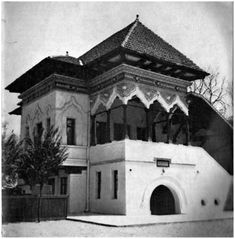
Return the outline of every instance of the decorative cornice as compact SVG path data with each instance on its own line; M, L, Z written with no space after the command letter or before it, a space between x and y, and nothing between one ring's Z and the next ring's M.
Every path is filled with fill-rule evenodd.
M22 94L18 97L22 99L24 105L25 104L26 104L53 90L54 89L58 89L75 92L86 93L87 93L87 87L84 80L79 79L71 77L61 75L54 73L49 76L42 81L26 91L22 93Z
M187 87L192 84L190 82L172 77L153 72L136 67L124 64L122 64L108 71L101 75L96 77L89 81L90 92L93 93L110 85L114 84L123 79L127 79L134 82L137 82L153 86L155 85L162 88L168 88L173 90L178 91L186 92Z

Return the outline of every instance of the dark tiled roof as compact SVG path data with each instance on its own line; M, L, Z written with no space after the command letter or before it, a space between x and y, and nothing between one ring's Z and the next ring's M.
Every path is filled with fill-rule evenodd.
M146 54L155 58L169 62L178 65L186 66L187 67L201 71L202 71L198 66L168 43L137 20L123 29L116 33L111 36L99 44L94 47L79 58L86 64L104 55L109 52L118 48L118 47L122 47L139 53Z
M82 59L85 64L86 64L104 55L121 46L121 45L130 31L135 22L129 25L111 36L99 44L94 47L79 58L80 59Z

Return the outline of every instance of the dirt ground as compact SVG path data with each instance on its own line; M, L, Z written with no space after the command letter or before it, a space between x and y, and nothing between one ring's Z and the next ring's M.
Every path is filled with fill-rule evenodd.
M109 227L79 222L65 220L55 221L46 221L38 223L34 222L30 223L11 223L2 225L2 236L7 237L76 237L145 237L233 237L233 219L226 219L224 220L206 221L163 224L143 226L123 227Z

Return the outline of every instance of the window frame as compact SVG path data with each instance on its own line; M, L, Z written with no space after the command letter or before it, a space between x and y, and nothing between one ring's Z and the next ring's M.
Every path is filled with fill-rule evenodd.
M102 186L101 188L102 182L102 175L101 171L96 171L96 197L95 195L96 199L101 199L101 194Z
M36 126L36 132L37 136L40 136L41 133L40 130L43 130L43 125L42 121L41 121L37 123Z
M102 144L106 143L106 134L107 126L107 122L100 121L96 121L96 136L97 144Z
M48 185L52 186L52 195L55 195L55 178L49 178L48 181ZM50 181L53 181L53 184L50 184Z
M118 170L112 170L112 199L118 199Z
M29 138L30 136L30 129L28 125L26 125L25 130L25 138Z
M76 122L75 118L66 118L66 133L67 141L67 145L76 145ZM72 135L70 136L69 137L68 129L69 129L71 128ZM71 127L68 125L69 120L70 121L72 122Z
M136 129L136 139L138 140L147 141L146 138L147 128L145 127L141 127L137 126Z
M122 123L115 123L114 121L113 126L113 138L115 141L119 141L124 139L123 135L124 133L124 126L126 126ZM127 134L130 139L131 139L131 127L128 123L127 125ZM115 136L119 135L118 136L118 137Z
M60 177L60 195L67 195L68 191L68 182L67 177Z

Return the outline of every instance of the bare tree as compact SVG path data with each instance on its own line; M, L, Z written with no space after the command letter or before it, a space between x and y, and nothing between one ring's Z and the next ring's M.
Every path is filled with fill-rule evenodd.
M226 91L224 87L225 79L225 77L221 78L219 72L208 69L208 72L211 72L209 76L208 76L203 80L195 80L189 88L189 92L192 92L201 95L209 101L220 113L224 115L226 113L227 105L224 98L226 94Z

